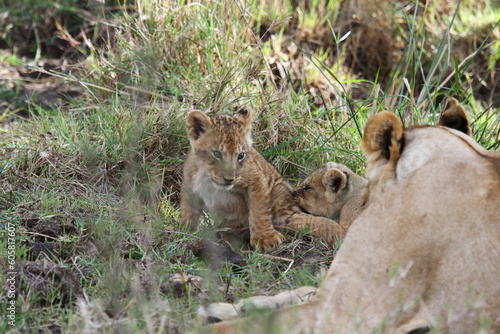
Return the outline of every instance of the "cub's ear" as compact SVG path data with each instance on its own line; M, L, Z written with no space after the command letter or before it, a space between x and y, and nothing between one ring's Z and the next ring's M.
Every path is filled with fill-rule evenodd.
M471 132L469 127L469 123L465 111L456 99L451 98L446 102L446 106L441 114L437 124L438 125L458 130L470 136Z
M362 148L364 153L367 158L369 164L371 164L379 162L383 164L387 162L396 163L400 156L403 146L403 125L399 118L393 113L385 111L374 115L368 122L365 128L364 135L362 141Z
M346 174L343 172L337 169L329 169L331 170L327 170L323 177L322 182L326 189L330 189L332 190L334 194L347 187L348 182L348 178Z
M204 113L198 110L194 110L189 113L186 120L187 127L187 131L188 135L191 140L196 141L204 133L210 128L212 124L210 118Z
M243 123L244 128L250 128L253 120L252 114L249 110L242 108L236 113L235 117L236 117L242 121Z

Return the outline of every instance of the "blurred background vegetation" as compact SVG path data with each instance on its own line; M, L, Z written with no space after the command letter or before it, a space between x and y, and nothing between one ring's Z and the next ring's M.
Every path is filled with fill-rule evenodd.
M295 182L326 161L342 162L361 174L365 170L359 144L366 119L381 109L396 112L406 125L434 123L447 97L455 97L463 104L471 120L474 139L488 149L497 150L500 144L500 4L495 0L431 1L349 0L211 1L0 0L0 220L3 231L9 223L16 225L18 284L16 328L3 323L1 332L183 332L197 325L195 309L201 303L234 299L317 282L336 252L319 241L291 235L286 245L270 254L239 253L244 264L214 267L199 257L202 233L185 234L179 226L178 200L182 164L189 145L185 132L185 115L194 108L213 114L230 113L243 106L255 113L254 134L255 146L288 179ZM2 274L8 272L5 257L1 257ZM6 240L0 242L2 251L7 249Z

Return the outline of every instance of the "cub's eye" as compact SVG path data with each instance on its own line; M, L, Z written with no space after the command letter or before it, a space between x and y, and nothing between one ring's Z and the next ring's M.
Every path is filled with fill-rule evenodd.
M246 156L246 153L240 153L237 158L238 162L243 160Z
M311 187L306 185L306 186L303 187L303 190L306 191L311 191L314 189Z
M211 152L213 153L212 154L214 158L218 160L222 160L222 155L220 151L215 150Z

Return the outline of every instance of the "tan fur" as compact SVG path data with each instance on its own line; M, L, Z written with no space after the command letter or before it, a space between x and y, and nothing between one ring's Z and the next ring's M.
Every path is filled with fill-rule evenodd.
M447 102L445 107L439 118L437 125L455 129L464 133L470 136L471 134L465 111L456 99L451 98Z
M304 180L298 185L297 189L293 192L294 198L297 203L304 211L317 216L322 216L337 221L346 231L352 223L364 209L364 201L368 180L350 170L347 166L333 162L329 162L315 170Z
M487 151L462 132L439 126L412 127L403 131L399 118L389 113L380 113L368 121L363 139L363 148L368 161L369 187L369 201L365 210L352 224L346 237L315 297L308 303L275 312L271 317L272 323L261 320L242 321L224 322L211 327L216 333L267 333L271 325L282 333L428 333L436 331L442 333L477 333L482 326L482 333L500 333L500 327L500 205L500 152Z
M288 290L272 296L256 296L244 299L235 304L227 303L213 303L207 306L200 306L197 313L204 323L231 320L243 315L249 311L278 309L294 305L298 305L304 303L313 297L317 289L317 288L310 286L303 286L293 290Z
M233 116L222 115L210 118L200 111L191 111L187 118L187 129L191 147L184 166L184 179L181 191L181 208L182 222L193 229L197 226L200 215L203 210L210 212L217 221L226 221L226 226L236 228L249 226L252 246L264 250L280 245L284 236L273 227L280 226L300 230L308 227L311 234L325 238L327 242L332 242L336 235L343 235L344 231L338 223L323 217L315 217L304 213L293 201L292 192L293 188L265 158L252 147L251 132L251 115L244 110Z

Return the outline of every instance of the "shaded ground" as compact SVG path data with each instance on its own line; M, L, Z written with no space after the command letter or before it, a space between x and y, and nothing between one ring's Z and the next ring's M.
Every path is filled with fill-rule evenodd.
M5 1L8 7L0 8L1 19L0 24L0 109L4 110L3 118L9 113L16 112L27 116L27 108L38 106L48 109L62 106L70 100L83 92L83 86L77 82L86 76L81 72L84 66L85 58L95 51L95 47L100 47L109 41L113 30L100 24L106 22L112 22L111 18L104 19L104 13L109 16L121 9L113 1L104 6L104 2L83 0L59 3L50 1L42 1L25 6L15 1Z
M82 87L77 84L65 82L64 78L55 76L47 72L54 72L67 75L69 72L69 66L64 65L65 59L52 59L37 62L36 68L41 67L45 72L25 66L17 66L6 64L0 64L0 96L1 104L0 108L14 111L18 110L21 115L27 116L26 109L30 106L39 106L46 109L61 107L72 98L79 96L82 92Z

